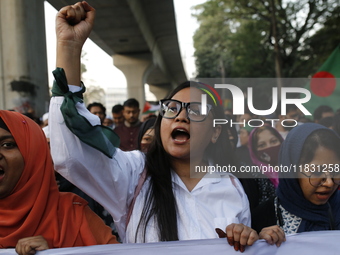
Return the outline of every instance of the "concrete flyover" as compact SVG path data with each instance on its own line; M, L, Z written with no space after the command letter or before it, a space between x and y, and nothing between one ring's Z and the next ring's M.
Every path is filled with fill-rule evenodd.
M144 84L148 83L153 93L159 98L163 97L175 86L186 80L186 76L183 66L178 43L173 0L87 0L96 9L97 13L94 30L89 37L106 52L113 57L114 63L125 75L128 83L128 96L137 98L143 106L145 98L144 93ZM48 110L49 92L47 74L47 60L44 21L44 0L0 0L0 109L10 109L17 108L22 109L32 107L39 117ZM47 0L51 5L58 9L66 5L74 4L77 0Z
M134 97L138 99L142 106L145 100L144 89L144 83L149 84L152 91L158 99L163 97L175 86L186 80L186 75L183 66L178 43L176 24L173 0L88 0L87 2L96 9L96 19L94 29L89 37L107 53L113 57L114 65L122 71L126 75L128 90L128 97ZM57 9L69 4L74 4L75 0L48 0L49 3Z

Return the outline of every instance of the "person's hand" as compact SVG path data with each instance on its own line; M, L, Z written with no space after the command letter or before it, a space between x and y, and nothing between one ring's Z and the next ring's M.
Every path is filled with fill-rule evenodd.
M37 253L35 252L44 250L49 249L49 247L47 241L41 236L36 236L32 237L29 237L20 239L17 244L15 250L19 255L29 255Z
M83 2L79 2L74 5L70 5L62 8L58 13L56 17L57 52L56 67L63 68L65 72L68 83L72 85L81 86L80 78L81 74L81 67L80 60L82 47L89 35L93 27L95 16L95 9L86 2L84 0Z
M226 237L228 241L229 245L233 246L236 252L237 251L244 252L247 245L251 246L253 243L259 239L259 237L256 231L249 227L244 225L245 224L237 224L233 223L233 224L228 225L225 232L218 228L216 228L216 231L220 238Z
M88 37L93 27L95 16L95 9L89 5L85 0L81 2L77 2L76 4L63 7L57 14L56 19L56 31L57 39L58 43L66 43L73 47L77 47L77 46L81 48Z
M283 243L282 242L286 241L285 235L284 231L278 226L276 225L268 227L264 228L263 228L259 234L259 238L267 241L267 243L272 244L270 245L276 244L277 247L281 247L279 246Z

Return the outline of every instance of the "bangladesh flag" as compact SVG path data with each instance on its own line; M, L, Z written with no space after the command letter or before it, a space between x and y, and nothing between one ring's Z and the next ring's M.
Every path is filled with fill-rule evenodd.
M311 99L306 103L304 105L309 111L312 114L317 107L321 105L326 105L332 107L334 111L340 108L340 43L326 61L318 70L313 76L310 82L307 86L311 93Z

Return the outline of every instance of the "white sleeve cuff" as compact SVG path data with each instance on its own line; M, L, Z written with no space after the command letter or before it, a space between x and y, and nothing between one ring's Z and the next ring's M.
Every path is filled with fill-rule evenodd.
M72 85L68 85L69 89L70 92L74 93L79 91L83 88L80 86Z

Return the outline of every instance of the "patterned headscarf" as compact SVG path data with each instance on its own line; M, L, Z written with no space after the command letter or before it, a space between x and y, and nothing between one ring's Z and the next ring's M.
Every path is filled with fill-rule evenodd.
M338 230L340 227L340 198L339 191L336 191L329 200L329 204L316 205L305 199L302 191L300 187L298 179L292 178L293 170L287 173L281 172L279 176L280 180L277 193L280 203L285 209L302 219L298 232L322 230L329 230L330 224L328 211L330 205L332 209L335 221L335 225ZM279 164L289 167L294 165L298 166L303 146L306 140L314 131L322 129L326 130L333 131L318 124L312 123L307 123L293 128L289 133L281 148L280 155Z

